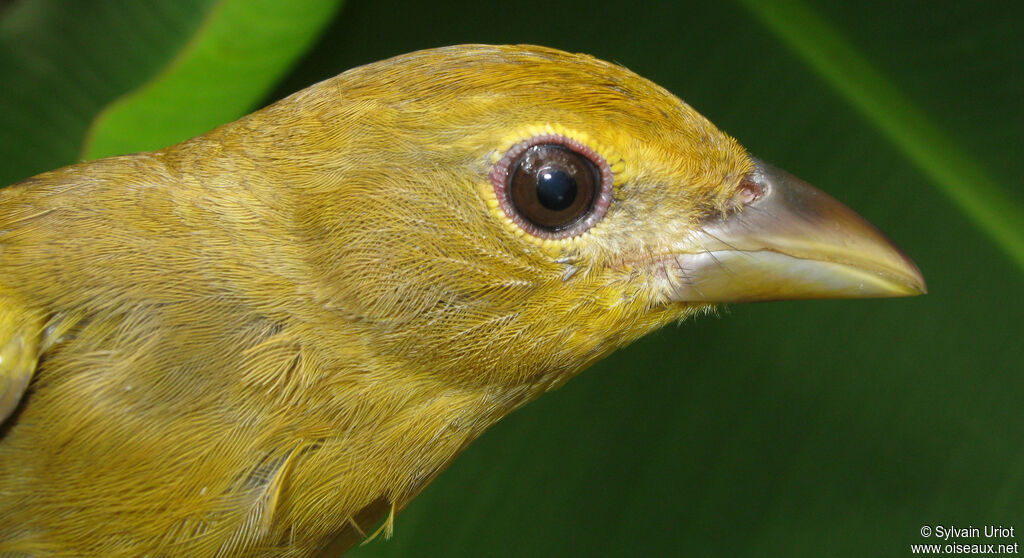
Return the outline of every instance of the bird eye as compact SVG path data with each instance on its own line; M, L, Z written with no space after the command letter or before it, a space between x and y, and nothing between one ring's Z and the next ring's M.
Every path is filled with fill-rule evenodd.
M595 165L584 156L560 145L543 144L529 147L515 163L510 173L508 187L512 204L522 217L539 228L552 232L562 230L578 221L588 213L592 206L600 183L600 175Z
M588 148L572 140L559 136L544 136L514 146L496 166L492 178L498 199L506 214L523 229L535 236L556 239L580 234L594 224L603 214L611 199L611 173L603 158Z

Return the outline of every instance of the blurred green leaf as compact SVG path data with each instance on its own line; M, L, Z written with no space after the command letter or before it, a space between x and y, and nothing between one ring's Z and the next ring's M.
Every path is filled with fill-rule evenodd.
M1024 206L1018 203L928 117L854 49L837 29L824 20L807 5L797 0L776 1L754 0L740 0L742 4L792 48L858 110L862 113L969 215L981 229L991 236L1024 271Z
M138 90L132 92L105 108L92 124L83 151L86 159L160 148L202 133L216 126L233 120L252 110L277 82L298 56L304 53L341 4L341 0L219 0L212 8L196 33L161 73Z
M0 184L4 185L53 168L75 162L82 150L84 136L91 121L103 108L123 93L138 87L161 70L188 41L213 3L209 0L111 2L107 0L81 0L71 4L62 0L20 0L0 13L0 92Z

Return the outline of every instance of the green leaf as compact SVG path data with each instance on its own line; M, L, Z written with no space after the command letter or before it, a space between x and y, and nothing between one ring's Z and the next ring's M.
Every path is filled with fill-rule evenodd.
M860 112L882 131L885 136L923 171L973 219L975 223L1014 259L1020 269L1024 272L1024 207L993 180L985 169L974 160L929 117L868 61L843 37L841 32L822 18L808 5L796 0L779 1L739 0L743 5L802 58Z
M178 142L240 117L251 110L309 46L340 5L340 0L293 0L286 2L271 0L221 0L214 5L195 35L160 74L141 88L123 97L105 109L92 124L83 151L86 159L158 148Z
M75 162L81 152L83 139L92 119L108 104L125 92L141 86L171 60L194 32L213 3L209 0L111 2L107 0L83 0L70 3L60 0L20 0L0 13L0 134L0 185L5 185L31 175Z

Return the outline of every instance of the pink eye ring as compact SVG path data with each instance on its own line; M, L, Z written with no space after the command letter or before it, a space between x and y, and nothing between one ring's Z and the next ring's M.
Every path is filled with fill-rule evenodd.
M588 146L559 134L541 134L513 145L495 165L491 173L491 179L499 205L508 217L528 234L545 239L559 239L577 236L587 231L604 216L612 200L613 176L607 161Z

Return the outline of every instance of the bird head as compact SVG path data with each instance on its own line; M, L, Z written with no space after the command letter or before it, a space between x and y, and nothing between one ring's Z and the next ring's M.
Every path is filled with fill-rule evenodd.
M271 182L291 184L290 241L306 245L304 293L372 343L381 358L400 360L406 368L464 383L517 386L532 394L560 383L599 358L657 328L725 302L798 298L901 296L924 292L924 282L912 262L862 218L811 186L750 156L739 144L670 92L622 67L587 56L529 46L459 46L418 52L357 68L298 93L239 122L254 160L272 161ZM298 154L285 162L279 153Z

